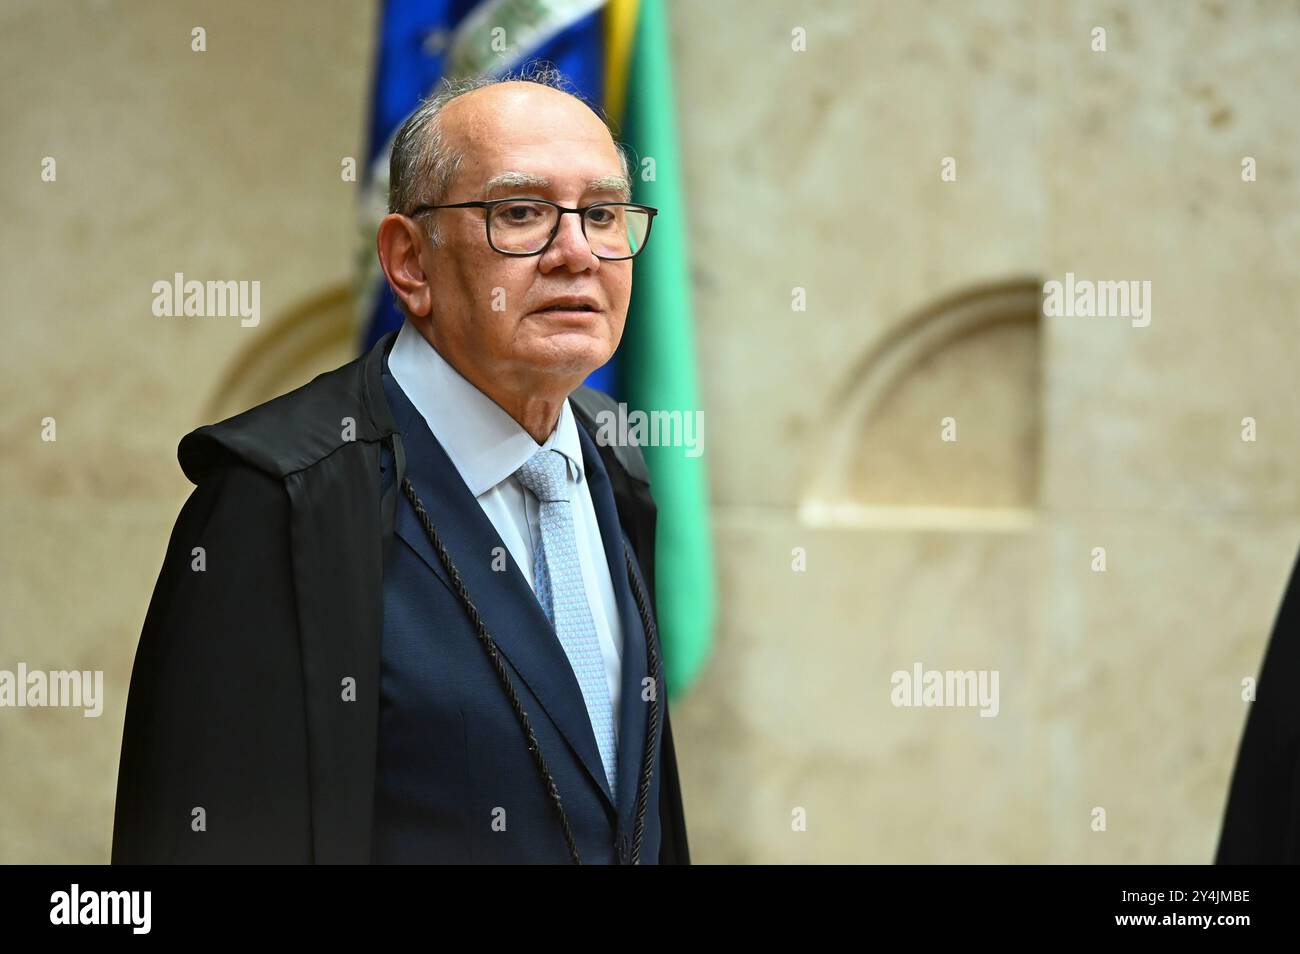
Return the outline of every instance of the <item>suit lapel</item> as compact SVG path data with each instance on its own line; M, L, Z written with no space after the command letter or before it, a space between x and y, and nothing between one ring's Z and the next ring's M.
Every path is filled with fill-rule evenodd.
M564 650L525 577L434 435L390 376L385 375L385 385L402 432L408 476L459 573L469 595L497 646L567 742L613 809L616 805L607 781L581 690ZM401 499L397 508L395 532L447 586L451 585L447 572L408 502ZM505 553L506 567L504 573L491 569L495 554Z
M584 461L584 471L597 519L617 602L622 633L618 760L617 767L618 801L620 818L625 824L629 821L635 806L636 788L644 754L647 716L646 705L641 699L642 681L647 675L645 636L628 580L624 552L624 538L608 477L594 441L579 418L578 428Z

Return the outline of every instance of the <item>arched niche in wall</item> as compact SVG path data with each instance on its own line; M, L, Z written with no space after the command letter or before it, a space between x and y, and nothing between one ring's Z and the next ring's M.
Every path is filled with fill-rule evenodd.
M961 290L915 312L874 345L854 366L834 393L826 413L819 465L799 509L806 522L821 525L886 524L1015 527L1032 522L1038 494L1041 404L1041 281L1022 278Z

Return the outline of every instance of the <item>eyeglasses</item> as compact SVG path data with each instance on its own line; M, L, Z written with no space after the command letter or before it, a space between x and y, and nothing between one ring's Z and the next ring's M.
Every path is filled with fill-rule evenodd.
M407 215L413 217L437 209L482 208L486 210L485 225L488 243L495 251L506 255L523 257L543 254L558 233L561 214L579 214L584 236L596 257L605 261L629 260L640 253L648 240L653 219L659 209L634 203L602 202L578 208L567 208L543 199L506 198L441 205L421 205Z

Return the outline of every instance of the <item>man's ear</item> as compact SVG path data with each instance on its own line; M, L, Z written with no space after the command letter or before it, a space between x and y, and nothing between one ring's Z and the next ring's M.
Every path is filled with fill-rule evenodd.
M377 250L380 262L388 282L394 293L411 316L426 317L431 313L431 289L419 257L425 238L414 221L402 215L390 213L381 220L377 234Z

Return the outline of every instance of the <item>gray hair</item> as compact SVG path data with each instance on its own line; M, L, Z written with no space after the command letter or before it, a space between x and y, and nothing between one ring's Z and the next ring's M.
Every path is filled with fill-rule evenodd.
M605 124L614 139L614 131L603 111L592 105L557 68L543 62L528 65L518 72L502 75L476 75L458 79L444 79L438 90L421 101L396 132L391 149L389 167L388 212L405 214L420 205L446 203L454 176L464 161L463 152L448 141L441 128L440 115L449 102L472 91L506 82L532 82L570 95L590 108ZM627 148L615 138L614 144L622 165L624 179L631 184L631 162ZM435 216L426 216L425 231L432 245L437 246L441 241Z

